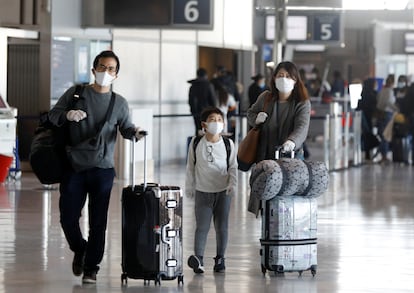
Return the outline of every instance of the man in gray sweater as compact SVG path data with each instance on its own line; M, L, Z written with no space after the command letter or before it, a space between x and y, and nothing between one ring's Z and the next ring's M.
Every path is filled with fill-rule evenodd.
M72 268L74 275L79 276L83 274L82 283L96 283L96 275L104 253L107 222L107 216L111 192L115 175L114 164L114 151L118 129L125 139L142 139L141 130L131 122L127 101L121 96L111 91L111 84L117 77L120 65L118 57L111 51L103 51L95 58L92 71L95 77L95 83L83 87L79 98L75 96L75 87L68 89L60 98L49 114L49 119L55 126L66 127L68 134L68 144L66 148L70 165L60 184L60 222L70 248L74 253ZM84 239L79 224L79 220L88 195L89 202L89 235L88 240ZM112 111L109 110L112 99L113 104Z

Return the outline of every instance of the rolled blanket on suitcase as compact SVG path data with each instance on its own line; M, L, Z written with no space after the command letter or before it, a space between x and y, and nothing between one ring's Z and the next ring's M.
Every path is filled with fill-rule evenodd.
M329 178L328 171L324 163L315 161L305 161L298 159L282 158L278 160L264 160L257 163L252 170L250 179L251 195L262 200L268 200L278 196L294 196L317 197L327 190Z

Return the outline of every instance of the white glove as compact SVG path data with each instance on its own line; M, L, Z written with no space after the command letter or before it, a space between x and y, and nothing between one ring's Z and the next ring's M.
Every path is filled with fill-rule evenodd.
M255 122L256 126L257 125L261 124L265 122L268 116L269 115L265 112L259 112L257 115Z
M187 191L185 194L187 198L194 198L195 192L193 191Z
M147 135L147 132L145 131L139 127L136 128L135 137L137 141L138 141L143 138L143 137Z
M295 147L295 143L292 141L291 140L287 140L282 146L282 151L286 153L292 153L290 152L294 151Z
M227 190L227 195L232 197L235 196L235 192L233 188L229 187Z
M71 110L67 112L66 117L68 121L73 121L78 122L86 118L87 116L86 112L85 112L81 110Z

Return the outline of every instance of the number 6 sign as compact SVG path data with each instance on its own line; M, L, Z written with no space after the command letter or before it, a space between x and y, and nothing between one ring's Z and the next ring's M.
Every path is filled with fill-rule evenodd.
M178 25L189 26L193 28L212 28L212 0L173 0L173 24Z

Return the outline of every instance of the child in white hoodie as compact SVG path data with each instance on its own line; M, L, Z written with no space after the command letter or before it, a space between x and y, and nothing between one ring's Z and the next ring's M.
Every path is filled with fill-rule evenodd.
M229 139L221 135L224 125L224 120L223 113L217 108L206 108L201 115L202 127L205 131L205 135L201 137L194 137L190 143L188 155L186 177L186 195L189 197L195 197L195 209L196 227L194 243L194 254L189 257L188 264L197 274L204 273L204 265L203 258L207 237L210 227L211 220L213 217L216 234L217 253L215 258L214 272L225 272L225 251L227 246L228 236L228 221L231 201L231 197L235 194L237 186L237 172L236 153L233 142Z

